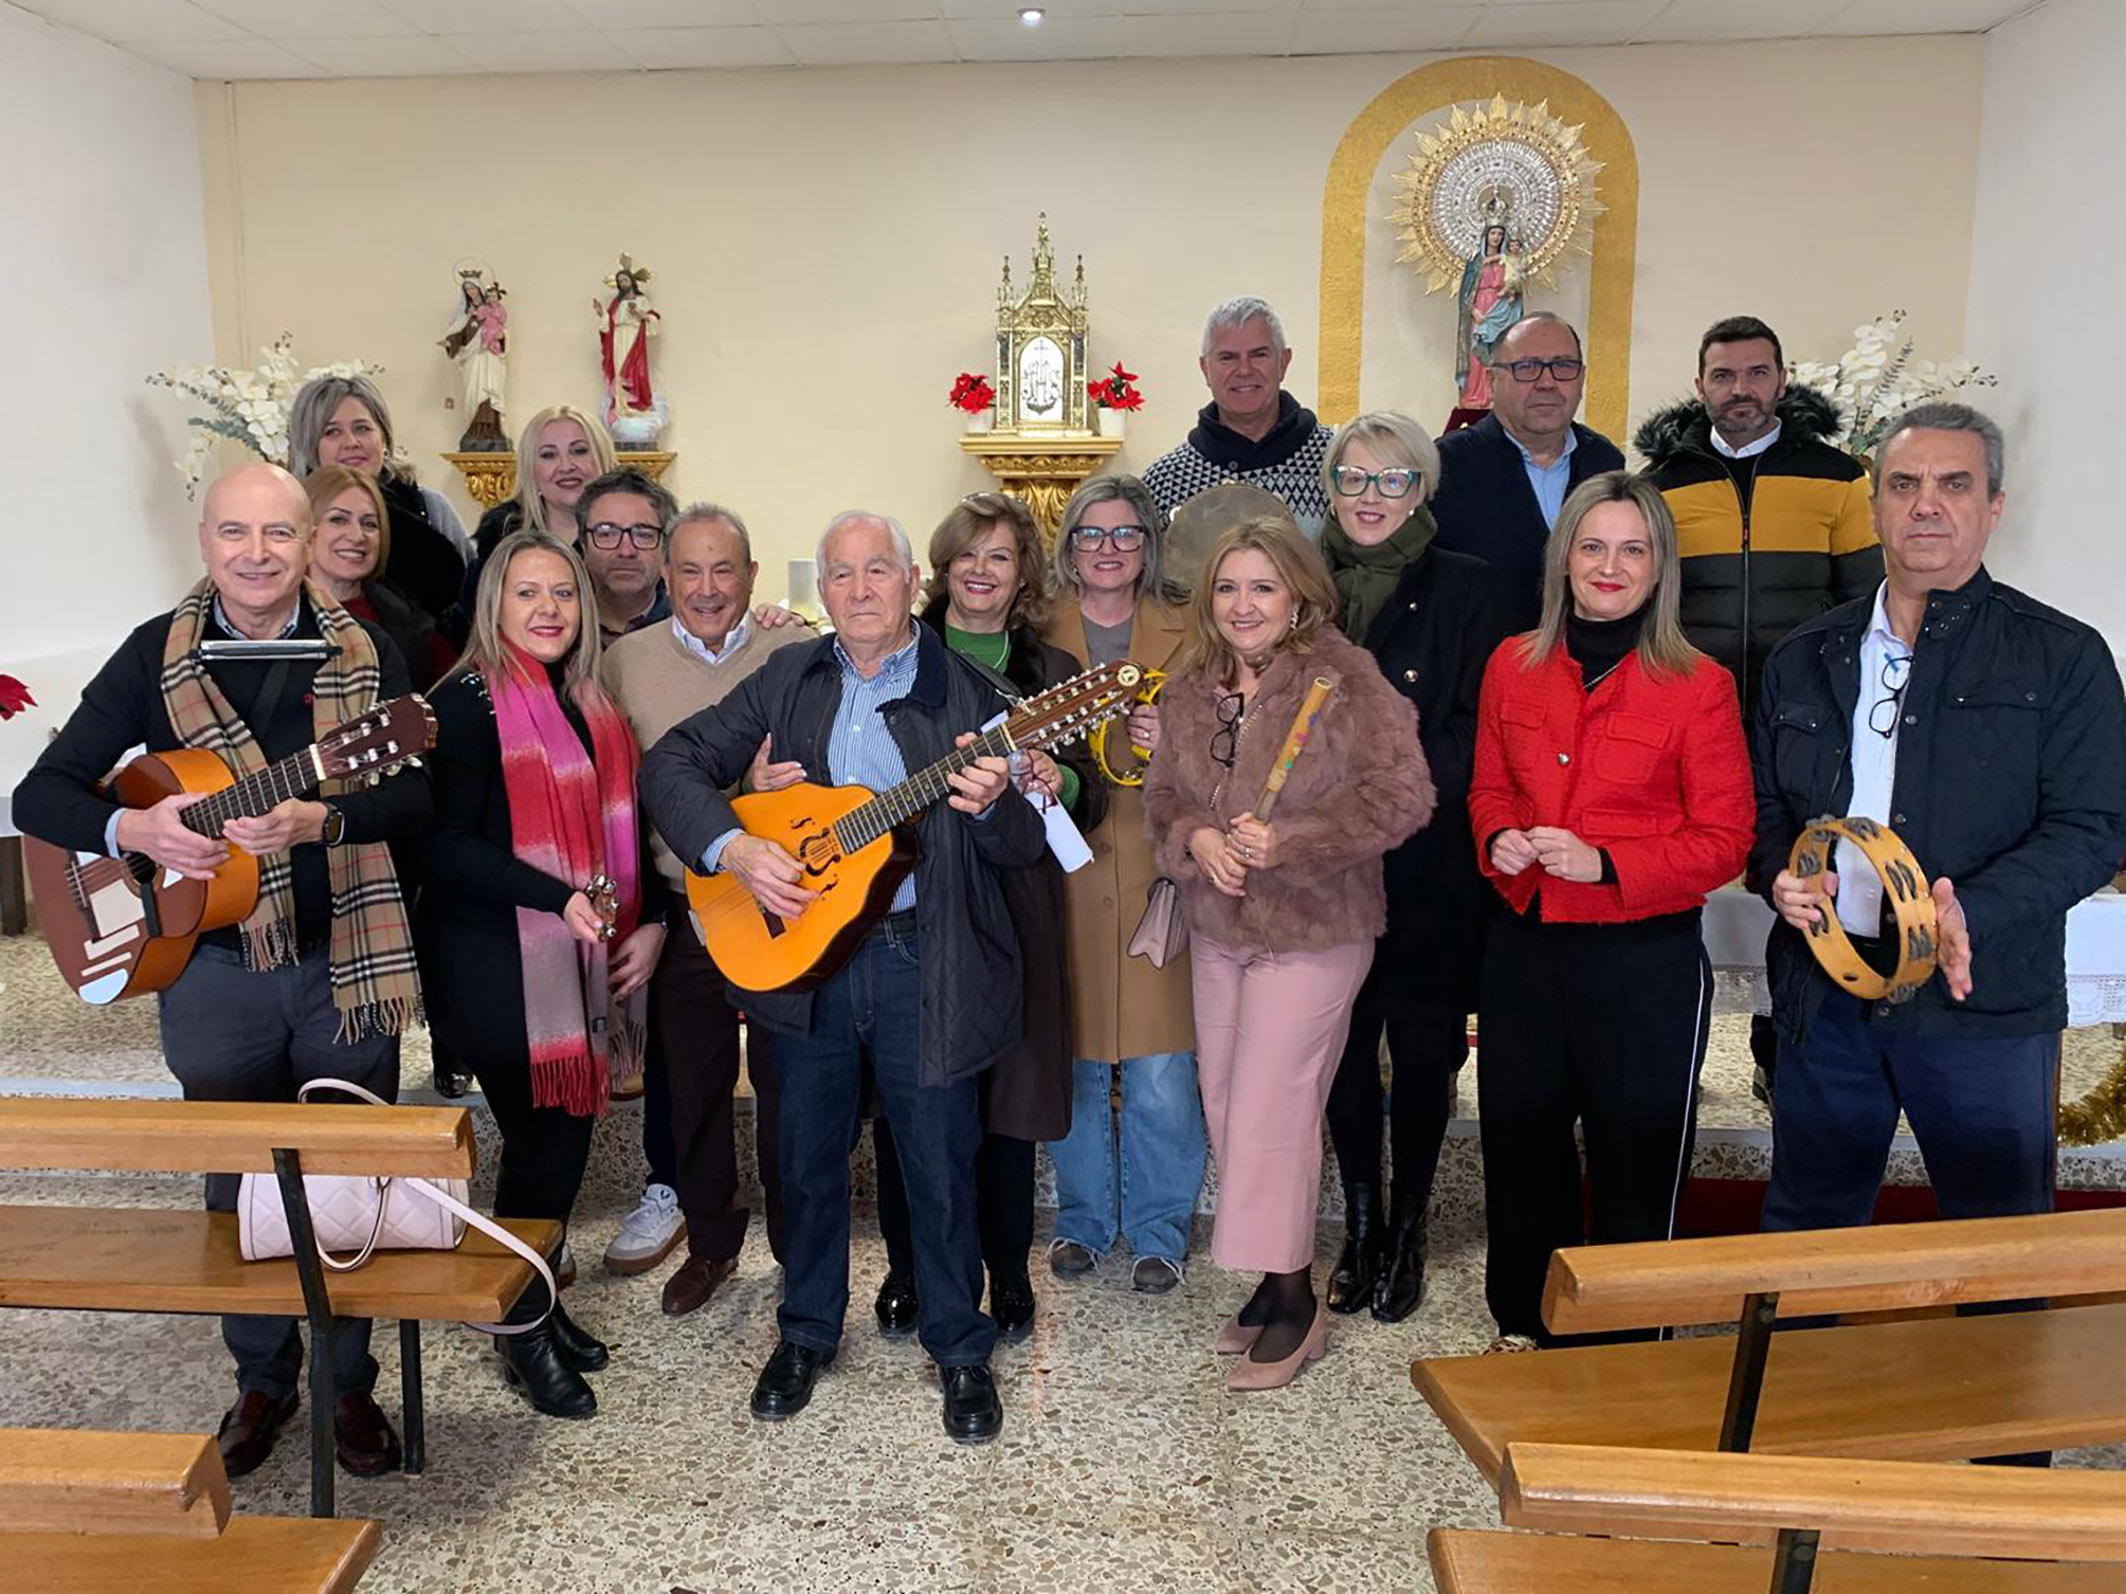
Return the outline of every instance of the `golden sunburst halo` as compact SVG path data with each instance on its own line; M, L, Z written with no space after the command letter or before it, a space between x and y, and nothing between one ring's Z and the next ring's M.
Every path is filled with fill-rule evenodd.
M1487 223L1503 217L1521 242L1522 275L1555 287L1555 266L1569 254L1590 254L1593 218L1603 210L1594 179L1602 168L1580 140L1581 125L1568 126L1548 112L1548 102L1508 104L1502 95L1472 111L1457 103L1444 125L1414 134L1419 148L1397 180L1402 193L1388 219L1398 227L1398 263L1410 263L1426 277L1428 294L1459 281L1467 262L1481 249Z

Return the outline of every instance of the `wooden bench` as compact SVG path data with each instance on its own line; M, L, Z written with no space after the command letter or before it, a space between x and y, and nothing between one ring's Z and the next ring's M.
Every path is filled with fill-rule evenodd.
M1416 1361L1412 1380L1486 1476L1497 1482L1509 1441L1587 1443L1912 1460L1947 1460L2126 1439L2126 1303L2088 1300L2126 1289L2126 1209L2049 1215L1579 1248L1555 1253L1546 1285L1544 1320L1561 1335L1739 1322L1739 1334ZM1858 1323L1775 1335L1782 1316L1939 1308L2039 1297L2068 1302L2047 1310Z
M309 1216L300 1193L303 1173L470 1178L475 1158L469 1113L459 1108L0 1098L0 1167L122 1171L273 1173L279 1176L298 1244L296 1257L258 1263L241 1260L236 1216L199 1210L0 1206L0 1307L198 1314L300 1315L309 1321L313 1513L332 1514L334 1477L332 1336L336 1317L398 1319L400 1328L404 1465L412 1473L426 1464L419 1332L421 1321L500 1321L535 1276L528 1263L474 1230L456 1251L382 1251L353 1273L327 1273L309 1247ZM544 1255L559 1241L559 1225L545 1220L507 1220L503 1226Z
M1948 1590L2009 1594L2116 1594L2126 1578L2126 1475L2106 1473L1729 1454L1709 1457L1652 1449L1515 1443L1509 1449L1500 1482L1502 1520L1512 1526L1548 1530L1538 1535L1435 1529L1427 1544L1440 1594L1502 1594L1569 1588L1578 1594L1803 1594L1935 1594ZM1769 1538L1765 1545L1704 1541Z
M232 1589L278 1594L336 1594L353 1588L376 1554L381 1534L375 1521L231 1516L229 1484L216 1443L208 1436L0 1429L0 1584L50 1594L84 1594L151 1587L163 1594L221 1594Z

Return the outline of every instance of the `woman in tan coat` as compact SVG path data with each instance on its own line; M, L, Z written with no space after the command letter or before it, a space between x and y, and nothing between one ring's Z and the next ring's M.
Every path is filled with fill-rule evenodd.
M1184 956L1159 969L1125 951L1157 873L1143 829L1141 782L1144 765L1131 748L1157 750L1160 741L1157 705L1142 705L1107 739L1107 816L1087 837L1094 861L1066 877L1069 968L1076 1045L1071 1133L1049 1146L1057 1181L1058 1215L1048 1254L1052 1271L1065 1280L1092 1273L1120 1236L1130 1246L1134 1288L1161 1294L1181 1281L1205 1159L1205 1130L1196 1079L1188 960ZM1161 574L1165 518L1137 478L1121 475L1088 480L1066 505L1054 564L1058 597L1046 638L1086 667L1127 657L1152 670L1166 670L1183 639L1185 591ZM1111 1104L1118 1066L1121 1090L1120 1124Z

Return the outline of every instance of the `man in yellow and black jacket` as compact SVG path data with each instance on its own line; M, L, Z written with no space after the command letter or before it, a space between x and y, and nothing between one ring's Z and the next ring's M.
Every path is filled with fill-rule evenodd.
M1855 598L1872 596L1883 578L1883 560L1872 526L1865 469L1858 460L1823 441L1839 429L1834 405L1810 388L1789 388L1779 340L1770 327L1752 316L1718 321L1702 338L1695 399L1655 413L1633 439L1676 520L1681 566L1681 621L1689 639L1735 674L1747 722L1765 661L1774 645L1795 627Z

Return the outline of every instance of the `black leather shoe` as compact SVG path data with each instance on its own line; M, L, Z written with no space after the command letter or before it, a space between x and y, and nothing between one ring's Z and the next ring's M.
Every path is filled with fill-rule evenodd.
M609 1351L607 1346L572 1321L558 1302L554 1307L548 1321L553 1333L555 1345L563 1361L578 1373L602 1370L609 1362Z
M919 1300L913 1280L903 1274L889 1272L881 1286L875 1304L875 1311L881 1335L889 1339L904 1339L915 1333L919 1312Z
M446 1063L439 1061L433 1067L432 1083L437 1094L448 1099L462 1098L469 1092L474 1082L470 1075L460 1072Z
M254 1391L241 1394L222 1420L216 1437L227 1477L236 1478L252 1472L267 1458L282 1427L292 1418L299 1406L299 1394L293 1391L278 1400L263 1393Z
M539 1413L560 1418L588 1418L596 1412L596 1393L561 1353L550 1320L518 1335L496 1336L508 1383L523 1390Z
M336 1399L333 1422L337 1463L354 1477L372 1477L398 1470L402 1464L401 1441L370 1395L352 1392Z
M1344 1187L1346 1199L1346 1237L1327 1287L1326 1304L1329 1311L1344 1315L1353 1314L1373 1304L1381 1260L1382 1238L1380 1191L1376 1185L1347 1183Z
M1423 1299L1425 1280L1426 1221L1422 1208L1414 1213L1398 1212L1389 1238L1384 1267L1375 1286L1371 1315L1382 1322L1401 1322L1412 1314Z
M943 1394L942 1419L946 1435L956 1443L972 1444L989 1442L997 1437L1003 1427L1003 1411L989 1367L985 1363L940 1369Z
M1030 1334L1036 1307L1036 1299L1029 1279L1023 1275L1007 1279L991 1275L989 1296L990 1312L1001 1338L1010 1342L1019 1342Z
M759 1375L751 1398L750 1409L755 1418L766 1421L778 1421L796 1415L809 1404L815 1384L834 1359L832 1354L784 1340L780 1342Z

